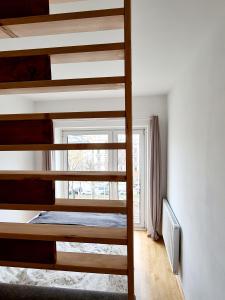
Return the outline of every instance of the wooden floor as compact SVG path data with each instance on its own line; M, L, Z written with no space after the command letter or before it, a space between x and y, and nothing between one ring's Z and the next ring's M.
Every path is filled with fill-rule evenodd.
M135 288L136 300L183 300L175 277L171 271L163 242L153 242L151 239L147 238L146 232L140 231L136 231L134 236L135 254L134 252L135 262Z

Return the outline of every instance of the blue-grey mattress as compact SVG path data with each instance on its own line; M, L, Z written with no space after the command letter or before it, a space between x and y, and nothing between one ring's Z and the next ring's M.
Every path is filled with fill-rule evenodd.
M85 226L108 227L116 227L120 228L122 227L126 227L126 216L121 214L114 214L92 213L69 212L41 212L37 217L33 219L30 223L37 224L55 224L74 225Z

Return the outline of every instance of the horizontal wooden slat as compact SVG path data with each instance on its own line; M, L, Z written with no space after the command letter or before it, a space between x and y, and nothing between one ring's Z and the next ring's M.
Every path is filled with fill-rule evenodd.
M33 81L19 82L12 82L0 83L0 94L4 95L5 94L15 94L38 93L48 93L52 92L54 93L58 92L79 91L107 90L123 89L124 87L125 77L121 76L116 77L110 77L90 78L74 79L52 80Z
M110 9L90 11L57 14L15 18L5 19L0 19L2 29L10 35L8 36L15 37L38 36L47 35L63 34L67 33L84 32L99 31L106 30L123 29L124 25L124 8L116 8L114 9Z
M0 151L44 151L48 150L52 151L63 150L102 150L109 150L126 149L126 144L122 143L88 143L84 144L42 144L22 145L0 145Z
M61 54L51 55L51 63L54 64L76 63L86 62L103 61L122 60L124 59L124 51L122 50L110 50L112 51L107 51L89 52L77 53L65 54Z
M125 118L126 114L125 111L90 111L88 112L74 112L44 113L24 114L0 114L0 120L6 121L11 120L28 120L49 119L56 120L63 119L91 119L91 118L95 119L102 118L102 119L109 118Z
M117 213L126 214L126 201L118 200L97 200L75 199L56 199L55 204L53 205L49 205L27 204L4 204L0 203L0 209L11 210L21 210L42 211L58 211L73 212L108 213Z
M28 179L45 180L68 181L103 181L122 182L126 181L126 173L124 172L99 172L93 171L87 172L57 171L0 171L0 180L23 180Z
M49 0L49 4L52 5L58 4L69 3L70 1L70 3L82 1L86 1L84 0Z
M65 225L36 224L22 223L0 223L0 238L7 239L37 240L44 241L57 241L70 242L93 243L123 245L127 245L126 228L115 228L93 227L87 226Z
M84 62L93 61L116 60L120 60L124 59L124 43L112 43L110 44L106 44L86 45L78 46L56 47L49 48L29 49L25 50L5 51L0 52L0 58L17 57L22 57L42 55L51 55L51 61L53 64L66 63Z
M65 252L57 252L57 260L56 264L46 264L34 263L20 262L4 261L0 261L0 265L3 266L23 268L46 269L64 271L82 272L89 273L111 274L118 275L127 275L127 257L125 256L114 255L94 254L77 253Z

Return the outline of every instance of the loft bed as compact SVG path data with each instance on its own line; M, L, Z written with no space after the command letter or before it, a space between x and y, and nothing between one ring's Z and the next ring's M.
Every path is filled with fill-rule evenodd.
M75 289L80 289L92 291L106 291L111 292L113 296L121 294L125 297L127 290L127 279L125 275L102 274L82 273L82 265L80 271L81 272L65 272L61 271L56 273L52 270L26 269L20 268L0 268L0 281L1 281L13 284L36 285L44 287L53 287ZM100 227L100 231L102 226L110 228L125 228L126 224L126 219L125 215L109 214L58 212L41 212L38 216L31 220L30 224L66 224L78 226L91 226ZM95 254L100 258L99 266L102 262L103 255L123 256L127 255L126 245L97 244L89 243L56 242L56 248L58 252L65 252L76 253L79 260L83 257L79 257L79 253ZM110 270L110 273L119 272L115 270ZM73 229L73 234L76 234L76 230ZM59 229L58 225L55 229ZM108 268L110 266L107 261Z
M126 201L112 200L95 200L55 199L53 180L106 180L125 181L125 174L118 172L87 172L28 171L0 171L0 209L33 210L50 211L42 214L42 215L51 214L49 219L43 223L40 216L28 224L0 223L0 236L4 241L4 247L10 257L0 261L0 265L7 268L0 268L0 281L20 284L56 286L78 288L88 288L92 290L101 285L105 290L113 292L127 292L127 283L124 277L127 273L125 257L127 253L124 247L127 243L126 234ZM1 149L10 151L15 149L23 151L23 144L26 149L30 147L43 150L42 145L53 148L57 144L47 144L53 141L53 132L52 122L40 123L40 120L49 121L50 114L26 114L24 115L6 115L0 116L0 125L3 121L5 126L0 126L0 131L4 128L5 134L3 134L5 144ZM34 262L39 256L39 249L44 246L39 241L50 241L57 244L51 244L44 250L45 254L53 253L56 246L57 256L57 263L52 262L52 256L50 262ZM18 244L17 240L33 240L34 238L38 240L38 244L33 245L26 245L27 249ZM79 222L70 220L69 225L65 224L65 213L70 215L70 219L79 216ZM25 263L19 256L15 262L15 253L8 250L15 248L18 254L27 259ZM71 117L72 113L54 113L55 117ZM83 220L92 218L92 223L86 224L82 222L82 214L86 214ZM88 146L104 148L104 144L83 145L85 150ZM82 149L82 144L67 145L73 149ZM54 213L62 215L56 223L52 218ZM28 140L34 142L31 138L39 139L37 144L28 144ZM65 273L55 274L54 270L69 271ZM16 124L16 131L15 140L12 140L13 132ZM119 112L112 112L116 116L124 115ZM106 224L110 220L114 217L114 223ZM12 243L6 246L6 238ZM38 122L34 122L32 117L37 118ZM103 274L113 274L111 275L96 275L96 273ZM110 112L104 112L104 115L110 115ZM26 270L22 268L31 268L34 270ZM21 148L16 147L22 142ZM85 278L81 272L86 272ZM95 224L96 220L102 224ZM53 271L39 271L48 269ZM15 267L12 271L9 267ZM37 128L39 134L35 133ZM86 281L91 282L89 286ZM104 116L101 112L99 116ZM21 138L26 139L21 142ZM64 220L61 220L63 214ZM32 138L30 132L32 130Z
M55 212L96 214L96 221L100 219L97 214L123 214L122 219L126 226L97 226L80 224L74 225L60 224L38 224L26 223L22 224L10 223L0 223L0 266L7 268L0 275L2 282L12 266L16 270L23 269L22 274L27 274L28 270L44 270L48 277L56 271L101 274L106 274L110 276L126 276L128 289L126 295L101 293L101 299L134 299L133 240L133 206L132 165L132 101L131 78L131 7L130 0L124 0L124 8L49 15L49 0L23 0L17 1L9 0L0 2L0 38L15 38L42 35L52 35L64 33L95 31L118 29L124 29L124 43L62 47L7 51L0 52L0 94L48 93L53 92L103 90L123 89L125 93L125 111L70 112L29 114L0 115L0 151L40 151L102 149L111 150L126 149L126 172L82 172L48 171L0 171L0 209L15 210L25 210ZM53 134L53 119L78 119L80 118L88 119L93 118L125 118L126 143L90 144L55 144ZM111 200L81 200L55 199L55 192L54 185L55 181L95 181L126 182L127 194L127 201ZM57 80L51 80L51 65L57 63L95 61L124 60L125 64L124 76ZM70 299L71 293L83 299L99 299L100 295L90 291L86 292L74 291L66 292L49 290L47 299L54 299L50 295L63 293L63 299ZM14 299L9 286L2 286L6 295L3 299ZM35 288L23 287L26 295L34 294ZM100 254L92 245L101 244L105 252ZM21 290L19 286L12 286L18 300ZM45 294L47 290L43 288L37 291ZM12 2L19 7L12 10ZM126 252L115 249L126 248ZM89 245L90 251L85 248L85 244ZM18 283L26 284L20 279ZM59 2L64 0L50 0ZM67 278L64 272L63 278ZM14 280L8 280L12 284Z

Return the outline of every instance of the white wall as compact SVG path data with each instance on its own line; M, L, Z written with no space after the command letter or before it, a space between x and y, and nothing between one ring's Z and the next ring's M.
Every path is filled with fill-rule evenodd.
M150 96L148 97L134 97L133 102L133 120L134 126L142 127L146 127L149 134L149 120L152 115L159 115L160 124L162 147L163 173L163 192L165 196L166 194L167 156L167 115L168 117L167 108L167 96ZM124 100L117 98L112 99L99 99L101 100L93 99L72 100L52 101L37 101L34 103L35 111L38 112L49 112L56 111L54 112L71 111L77 111L120 110L124 110ZM103 126L104 128L114 126L121 125L121 121L116 121L112 122L112 120L108 121L100 120L85 120L78 122L55 122L55 127L88 127L86 126L98 127Z
M34 158L32 152L0 152L0 170L18 170L33 169ZM30 101L19 96L15 95L16 96L0 96L0 114L26 113L33 112L33 103ZM16 211L12 211L0 210L0 222L26 222L34 216L33 212Z
M223 27L206 41L188 69L184 73L175 86L169 98L169 131L168 146L169 150L168 159L168 198L182 228L181 271L181 278L186 300L221 300L225 299L225 205L225 93L225 31Z

